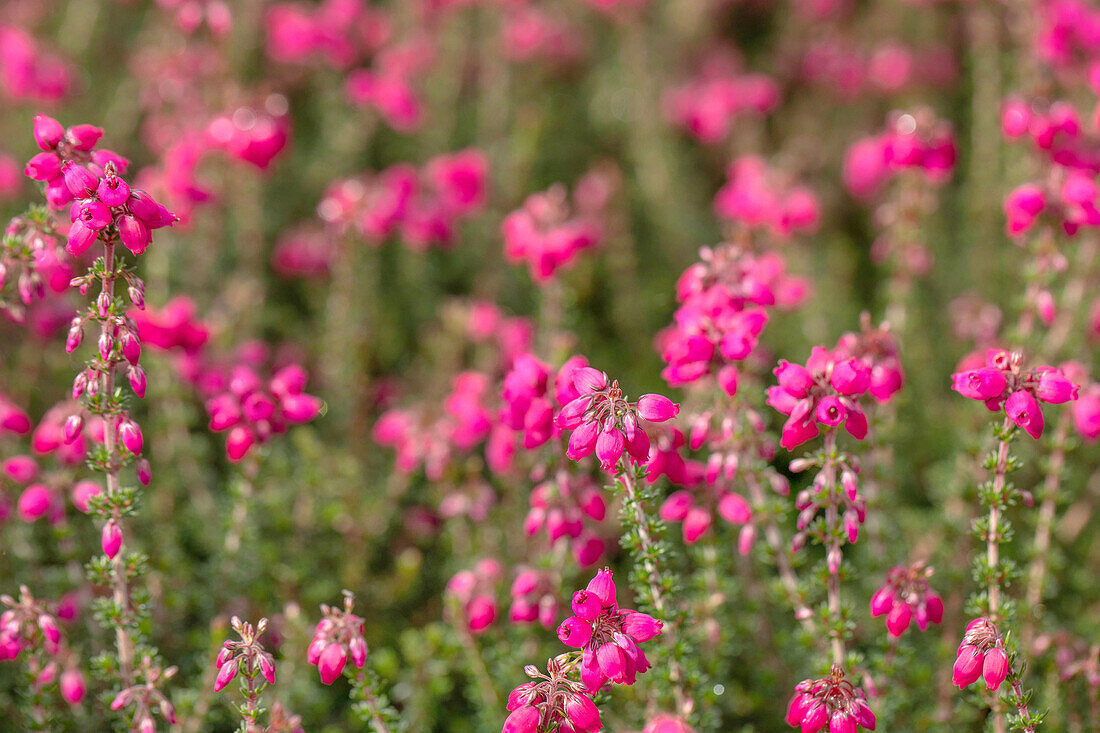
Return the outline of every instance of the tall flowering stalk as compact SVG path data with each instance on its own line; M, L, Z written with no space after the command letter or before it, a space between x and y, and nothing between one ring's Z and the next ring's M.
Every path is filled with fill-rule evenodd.
M658 567L658 560L664 550L656 533L660 529L655 518L646 513L646 502L655 498L641 493L639 480L645 476L643 464L650 456L651 441L643 421L659 423L670 420L679 413L679 405L661 395L647 393L634 402L628 401L617 381L610 380L606 374L591 367L581 367L573 371L572 382L579 396L564 406L555 420L560 428L573 431L569 439L567 457L577 460L594 452L603 469L614 473L617 485L622 487L624 499L622 514L626 532L621 541L631 553L635 562L634 575L638 589L651 607L668 624L673 624L681 612L671 607L667 599L675 590L673 580ZM673 700L679 714L688 716L695 707L687 691L685 675L679 653L683 651L677 643L668 661Z
M1002 630L1015 622L1015 604L1001 594L1016 576L1015 563L1002 558L1001 546L1011 534L1011 524L1004 516L1005 510L1015 502L1020 492L1007 478L1020 467L1018 461L1011 456L1010 447L1020 427L1036 440L1042 435L1045 419L1039 402L1059 404L1078 399L1078 388L1059 370L1051 367L1023 368L1022 353L992 350L986 356L985 367L953 374L953 388L965 397L983 401L989 411L1004 415L994 423L993 432L998 446L986 460L985 467L993 476L980 489L981 503L989 509L987 517L974 520L974 534L986 543L985 556L976 558L973 572L985 591L972 600L981 615L969 625L954 668L954 683L961 688L977 680L976 668L980 665L988 687L993 692L1008 677L1012 688L1010 702L1017 710L1011 721L1015 728L1033 732L1042 720L1042 715L1031 713L1028 707L1029 694L1024 692L1018 680L1014 654L1005 651L1005 637ZM993 702L995 731L1006 731L1006 721L1000 699Z
M838 451L837 440L841 427L859 441L867 436L867 419L858 401L872 386L872 367L861 359L815 346L805 366L781 361L775 371L779 384L768 391L768 403L787 416L780 443L789 451L823 433L823 448L812 455L793 461L791 467L796 473L816 467L818 471L810 487L797 495L798 529L794 544L801 547L812 536L826 549L825 600L821 623L828 637L831 660L830 677L800 683L788 709L787 723L813 733L828 725L830 731L856 731L859 726L873 731L876 722L863 692L844 679L847 660L846 641L850 635L850 625L841 596L841 577L844 543L856 543L867 510L858 490L858 464L853 457Z
M89 324L98 324L97 352L73 382L73 399L82 399L82 409L69 417L64 426L65 442L75 442L86 426L86 414L102 426L101 445L90 452L88 464L105 475L106 491L88 500L89 509L103 519L101 538L103 556L93 560L89 567L93 581L111 588L111 597L97 601L98 617L115 632L117 659L102 657L96 662L101 671L116 678L126 690L137 684L136 658L149 656L137 634L148 605L133 593L132 582L140 573L145 558L135 553L121 551L124 543L123 518L133 512L138 500L138 489L122 485L122 470L133 465L140 483L147 485L150 479L148 462L141 457L145 441L140 428L130 414L128 402L116 380L124 372L132 392L140 399L146 394L146 376L139 363L142 349L138 330L127 314L129 307L144 307L144 283L117 255L120 245L136 256L145 252L151 241L150 231L173 224L176 217L144 191L132 189L123 177L129 162L109 150L95 149L104 131L88 124L64 128L54 119L39 114L34 121L34 137L41 151L27 164L27 176L43 182L47 201L53 209L70 209L66 251L78 258L98 242L103 253L82 276L74 277L71 284L83 294L98 287L96 299L73 319L65 346L70 354L78 348ZM134 720L135 728L152 722L147 710L138 705ZM127 288L125 298L115 291L121 284ZM157 673L157 679L166 679L171 675ZM145 662L143 668L154 669L152 662ZM131 695L126 704L140 696Z

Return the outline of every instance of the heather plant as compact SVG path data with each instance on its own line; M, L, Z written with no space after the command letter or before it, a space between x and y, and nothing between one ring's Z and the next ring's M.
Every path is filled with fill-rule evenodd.
M537 733L779 731L1086 731L1100 729L1100 630L1096 618L1096 440L1100 435L1099 152L1100 12L1085 0L1041 0L1037 3L664 0L109 0L11 0L0 7L0 708L3 730L286 733L342 730Z

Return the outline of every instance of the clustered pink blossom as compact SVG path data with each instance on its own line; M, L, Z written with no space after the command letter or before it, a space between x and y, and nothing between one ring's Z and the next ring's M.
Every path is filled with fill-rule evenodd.
M507 708L510 712L502 727L502 733L536 733L543 730L571 731L575 733L594 733L603 727L599 711L583 684L567 678L571 667L561 658L548 660L546 675L532 665L525 666L525 673L535 681L524 683L512 690L508 698Z
M936 119L926 109L911 113L893 113L888 120L886 132L856 141L846 152L843 167L844 183L851 194L859 198L872 197L890 180L904 171L915 171L932 184L942 184L950 178L956 161L956 145L950 123Z
M933 569L918 562L908 566L897 566L889 571L885 584L875 592L870 601L870 609L873 617L886 615L886 624L889 635L899 638L909 627L914 619L919 629L924 632L930 624L942 623L944 608L942 598L928 585Z
M856 733L858 729L875 730L876 718L869 706L864 691L846 680L844 672L839 666L833 665L830 675L816 680L808 679L801 682L795 687L796 693L790 701L785 719L788 725L801 728L802 733L814 733L826 729L831 733Z
M780 93L778 86L772 78L764 74L743 72L740 61L730 50L706 55L696 77L666 91L663 100L664 115L674 124L683 128L703 143L712 144L725 139L734 123L743 115L766 114L778 106Z
M530 508L524 522L526 535L533 536L544 530L552 547L562 540L570 540L574 558L581 568L587 568L599 561L606 549L606 544L590 525L600 523L605 519L607 508L603 495L598 484L588 476L577 476L565 471L559 471L536 485L529 496Z
M995 625L982 616L969 622L957 652L957 657L953 667L953 683L961 689L983 677L989 691L997 690L1008 675L1009 669L1009 661L1004 647L1004 643Z
M526 624L538 622L542 627L548 630L553 628L557 622L558 612L557 585L549 572L527 568L519 570L510 589L512 602L509 614L510 620L516 624Z
M679 414L679 405L662 395L652 394L643 395L634 403L627 402L617 381L611 382L606 374L591 367L581 367L572 372L572 382L580 396L565 405L555 419L560 428L573 431L569 439L567 455L571 460L578 460L595 452L602 468L607 471L613 470L625 453L636 463L645 463L650 457L650 439L642 421L665 422Z
M258 639L265 632L267 625L267 618L261 618L256 627L233 616L230 624L240 637L240 641L226 640L215 661L215 665L219 670L214 683L214 692L220 691L234 679L239 671L243 670L250 675L258 671L269 684L275 684L275 667L273 655L265 651Z
M379 246L396 233L411 250L422 251L432 246L447 247L453 243L458 224L484 208L488 194L488 163L484 153L474 148L432 158L419 171L410 164L397 164L380 172L336 181L329 187L317 208L318 218L337 232L353 231L371 246ZM303 242L313 247L313 258L326 254L335 255L334 249L322 250L295 233L299 248ZM285 267L289 258L285 253L281 255ZM279 248L292 246L284 239ZM310 270L318 268L309 257Z
M262 170L267 169L275 157L283 151L290 139L290 124L287 112L287 99L281 95L272 94L267 97L262 106L240 106L231 112L216 116L208 123L206 132L209 146L223 150L232 157L252 165Z
M355 667L361 669L365 666L368 649L364 636L364 619L352 613L354 606L354 595L344 590L344 600L342 609L321 604L322 619L317 624L314 636L308 648L307 657L308 663L317 666L323 684L330 685L341 675L349 658Z
M429 38L415 35L409 38L392 44L382 49L374 56L370 67L354 70L347 77L345 84L345 94L354 105L375 110L385 122L397 132L410 133L420 128L427 114L414 86L417 76L434 63L435 45Z
M666 365L661 374L671 386L680 386L700 381L713 375L720 387L731 396L736 395L740 377L739 364L752 356L769 317L766 307L792 308L806 296L807 283L786 273L784 260L777 254L753 254L733 245L722 245L715 248L703 248L700 252L701 261L688 268L676 283L676 295L680 305L674 315L674 323L657 336L657 346Z
M887 41L868 47L862 41L830 36L808 42L802 55L800 73L804 80L828 91L845 101L874 94L892 94L909 89L918 84L926 86L946 86L958 77L958 63L952 50L946 44L935 44L919 47Z
M320 415L323 403L320 399L304 392L308 376L301 366L293 364L282 367L266 381L248 364L238 364L231 371L223 390L208 399L205 406L210 417L209 428L215 432L228 431L226 439L226 455L232 461L241 461L254 446L266 443L273 435L283 433L291 425L303 424L311 421Z
M318 4L291 2L272 3L266 12L267 54L275 62L290 64L301 64L316 58L324 59L328 64L338 69L346 68L360 56L375 51L389 40L392 34L392 24L388 16L378 8L367 5L361 0L325 0Z
M127 160L107 149L95 149L104 131L91 125L76 125L66 129L55 119L39 114L34 119L34 137L42 152L32 157L27 164L25 172L28 177L46 184L46 199L53 208L59 209L71 203L67 251L75 257L84 253L103 231L116 232L121 243L135 255L143 254L151 241L151 231L174 224L176 217L147 193L131 187L122 177L130 166Z
M595 694L608 683L632 685L638 674L644 673L651 666L639 645L662 633L662 621L644 613L618 607L615 583L609 568L603 568L589 583L585 589L574 593L572 601L573 616L564 620L558 629L558 638L565 645L582 650L580 675L588 693Z
M1018 185L1004 200L1007 233L1017 241L1043 216L1072 236L1082 228L1100 226L1100 196L1094 179L1100 168L1100 139L1081 119L1075 107L1067 101L1047 102L1010 97L1002 105L1001 130L1008 140L1030 138L1034 148L1048 163L1047 177Z
M177 27L185 33L190 34L194 33L201 27L205 25L215 37L224 37L231 31L233 18L230 7L225 0L157 0L157 5L163 10L172 14Z
M6 594L0 597L0 603L6 608L0 615L0 662L15 660L25 653L42 653L28 661L28 668L34 679L34 686L40 689L57 681L61 698L74 707L83 701L87 688L84 675L76 665L77 658L67 645L59 623L62 618L60 604L50 604L34 598L27 586L21 586L18 600Z
M714 511L725 521L733 525L751 527L752 509L742 496L724 488L716 488L717 476L711 480L706 482L707 491L680 489L669 495L662 504L659 510L659 515L665 522L681 522L684 542L689 545L694 544L707 534L713 523ZM751 537L746 536L744 542L751 548ZM726 476L727 481L732 481L733 476Z
M0 24L0 93L15 100L25 100L37 102L53 102L64 98L73 86L72 73L68 64L59 56L42 48L41 43L23 29L7 24Z
M763 229L782 240L795 233L814 233L820 222L820 206L816 196L810 189L786 181L781 173L769 169L764 159L758 156L743 156L733 161L727 169L727 182L717 193L714 200L714 211L720 218L737 223L748 230Z
M542 62L555 66L563 66L577 61L584 52L585 45L580 29L570 22L568 16L559 9L556 13L552 7L514 3L504 9L500 40L504 57L516 62Z
M529 195L521 207L506 216L501 225L506 261L517 264L526 263L532 279L539 284L547 282L560 270L571 266L581 252L597 247L604 235L599 216L607 197L600 201L581 195L582 188L578 185L574 190L572 206L569 200L567 189L561 184L556 184L547 190Z
M496 559L486 558L477 562L472 569L460 571L448 581L445 591L445 595L453 605L458 617L455 622L462 624L473 634L484 633L497 619L498 603L496 596L496 588L503 576L502 566Z
M989 411L998 412L1002 410L1018 426L1037 439L1042 435L1045 421L1040 403L1058 404L1078 400L1078 387L1066 377L1060 369L1048 366L1041 366L1026 370L1022 368L1022 353L990 348L986 354L984 366L957 372L952 377L952 388L965 397L984 402Z
M774 371L778 381L778 386L768 388L767 403L789 418L782 428L781 445L790 450L816 437L822 428L828 430L842 426L854 439L863 440L867 435L868 421L858 400L871 388L871 368L863 359L842 356L819 345L812 349L811 355L804 366L781 360Z

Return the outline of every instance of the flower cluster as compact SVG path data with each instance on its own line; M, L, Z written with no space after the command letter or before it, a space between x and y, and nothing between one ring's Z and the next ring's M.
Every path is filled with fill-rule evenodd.
M558 183L545 191L529 195L521 207L505 217L501 224L505 259L514 264L527 263L532 280L540 284L547 282L561 269L571 266L581 252L596 247L603 237L600 214L610 196L611 190L593 191L595 186L584 187L579 183L574 190L572 206L569 201L568 192L564 185Z
M834 663L829 676L815 680L808 679L801 682L795 687L796 693L790 701L785 719L788 725L801 728L802 733L817 733L827 727L829 733L855 733L860 728L873 731L876 726L876 717L869 707L864 691L846 680L844 671Z
M558 618L558 600L555 593L556 588L550 573L528 568L519 570L510 589L512 601L509 616L511 621L516 624L527 624L537 622L548 630L554 627Z
M767 403L789 418L782 429L781 445L789 451L817 436L822 426L826 431L842 425L857 440L865 439L868 429L867 418L857 400L870 389L872 368L861 359L854 357L843 357L821 346L812 348L811 355L804 366L781 360L774 372L778 380L778 386L768 388Z
M942 183L950 178L956 159L956 146L950 124L937 119L927 110L919 110L914 113L893 113L888 121L886 131L878 135L862 139L853 144L846 152L843 169L844 183L852 195L861 198L873 196L892 178L903 171L919 171L927 181L936 184Z
M380 245L396 232L410 249L422 251L432 246L448 246L453 242L458 223L474 215L484 207L488 194L488 163L484 153L474 148L433 158L419 170L408 164L397 164L377 173L339 180L331 184L317 207L317 214L321 221L339 232L353 231L374 247Z
M992 413L1003 410L1012 421L1037 440L1043 432L1044 418L1040 403L1060 404L1078 399L1078 388L1057 367L1041 366L1026 371L1022 366L1022 353L990 348L986 355L984 366L957 372L952 376L954 390L965 397L983 402Z
M323 618L317 624L314 636L308 648L307 657L308 663L317 666L323 684L330 685L341 675L349 658L354 666L361 669L365 666L368 649L364 636L364 619L352 613L354 606L354 596L351 592L344 590L343 610L323 604L320 607Z
M296 363L281 368L266 383L249 365L239 364L232 369L223 390L206 401L206 408L210 417L209 428L215 432L228 431L226 442L226 455L232 461L241 461L254 446L266 443L273 435L285 432L288 426L310 422L321 413L322 401L318 398L303 392L309 375Z
M575 476L566 471L560 471L533 487L529 498L530 508L524 522L524 528L527 536L533 536L542 531L546 533L550 546L556 545L560 540L567 539L571 541L574 558L580 567L585 568L592 566L603 556L606 546L604 540L588 524L604 522L607 511L606 503L597 483L587 476Z
M446 596L453 610L456 622L462 624L473 634L483 633L496 620L498 607L495 589L502 579L503 571L500 563L491 557L477 561L473 569L463 570L456 574L448 581L445 591Z
M914 619L922 632L931 624L942 623L944 608L942 598L929 587L929 579L934 572L921 561L908 566L897 566L889 571L885 584L875 592L870 601L870 609L873 617L886 615L886 624L889 634L894 637L901 637Z
M663 98L663 109L666 117L674 124L683 128L703 143L710 144L719 142L725 139L736 120L743 115L765 114L773 110L779 102L779 87L772 78L764 74L743 72L737 59L732 53L712 53L705 58L698 74L688 82L668 89Z
M52 208L59 209L71 203L67 251L74 256L80 256L99 238L119 241L135 255L143 254L151 241L151 231L174 224L176 217L144 191L134 189L122 178L130 163L107 149L95 149L104 131L91 125L75 125L66 130L57 120L41 114L34 119L34 137L42 152L31 158L24 171L28 177L45 183L47 200Z
M662 395L647 394L640 397L636 403L626 401L617 381L611 382L606 374L590 367L582 367L572 371L573 384L580 396L565 405L555 419L560 428L573 431L569 440L567 455L571 460L578 460L594 452L604 470L613 470L625 453L638 463L647 461L650 453L650 440L644 426L638 419L654 422L664 422L678 415L680 406Z
M544 730L570 730L579 733L597 732L602 726L600 714L584 685L568 678L573 665L566 654L548 661L546 675L532 665L525 667L525 673L535 681L524 683L512 690L508 698L507 709L511 711L502 728L502 733L533 733Z
M255 627L235 616L231 620L231 625L241 641L226 640L214 663L219 670L214 685L214 692L220 691L241 672L251 679L258 674L262 675L268 684L275 684L275 668L273 656L264 650L258 638L266 631L267 619L263 617Z
M829 92L845 101L864 95L889 94L920 84L926 86L946 86L958 76L957 59L946 44L931 44L924 46L904 45L891 40L869 46L860 39L847 39L830 34L811 41L803 52L799 71L801 79ZM819 4L839 8L845 4L825 2ZM803 7L813 3L800 3Z
M662 621L644 613L618 607L616 587L610 569L604 567L589 583L585 589L575 592L572 599L572 608L574 615L564 620L558 629L558 637L565 646L582 649L580 668L581 679L589 693L596 693L608 683L632 685L637 676L650 668L650 664L639 645L662 633Z
M392 33L392 22L380 9L365 5L357 0L325 0L319 4L309 5L293 2L274 3L266 10L267 54L273 61L290 64L304 63L315 57L320 57L333 67L340 69L347 67L362 53L373 51L388 40Z
M1008 675L1009 663L1002 639L995 625L986 618L982 617L973 620L967 625L963 639L957 651L957 657L953 667L953 683L961 689L983 677L989 690L997 690Z
M659 508L659 515L665 522L682 522L682 531L684 542L689 545L698 542L709 530L713 523L713 514L716 510L720 518L733 525L748 525L752 518L752 510L748 503L738 494L725 489L703 492L693 491L689 489L680 489L668 496ZM711 488L715 482L710 480L706 485Z
M766 230L776 237L784 239L795 233L811 233L817 230L820 218L820 205L814 193L805 187L791 184L779 172L769 169L764 159L757 156L743 156L733 161L727 169L727 181L714 198L714 211L720 218L737 223L748 230Z
M777 254L755 254L733 244L724 244L714 248L706 247L699 252L701 260L688 268L677 281L676 292L680 305L674 316L674 323L658 335L657 346L666 365L661 374L672 387L690 384L713 375L722 389L731 396L736 394L740 377L739 363L751 357L769 317L766 306L794 307L806 296L806 282L786 274L783 259Z
M0 93L15 99L39 102L55 102L65 97L73 85L72 72L63 58L42 48L41 43L23 29L13 25L0 24Z

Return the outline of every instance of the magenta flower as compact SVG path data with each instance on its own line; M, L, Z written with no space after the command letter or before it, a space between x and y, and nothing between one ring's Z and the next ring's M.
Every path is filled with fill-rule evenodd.
M573 731L577 733L594 733L603 727L599 711L582 684L569 679L568 674L571 668L565 665L560 658L549 660L546 674L541 673L533 666L526 667L525 672L535 681L524 683L513 689L508 698L507 709L511 711L502 728L502 733L535 733L542 730Z
M573 431L568 443L567 456L574 461L595 452L604 470L612 470L625 453L636 463L648 461L650 452L650 439L638 417L655 422L665 421L677 415L680 406L658 395L644 395L638 403L631 403L626 400L617 382L611 382L606 374L590 367L580 367L572 372L572 382L579 395L560 410L555 422L560 428Z
M1059 369L1047 365L1025 370L1021 368L1022 354L993 349L988 352L983 367L957 372L952 375L953 389L965 397L985 402L987 409L998 412L1003 408L1007 417L1037 440L1042 434L1045 422L1040 402L1058 404L1078 400L1079 388Z
M973 620L968 624L953 667L953 683L961 689L982 678L990 691L997 690L1008 674L1009 668L1003 641L996 627L987 619L983 617Z
M341 675L349 658L354 666L361 669L366 664L367 646L363 637L364 623L362 618L352 613L355 596L345 589L343 609L321 604L322 620L316 625L315 634L307 650L307 662L318 667L323 684L330 685ZM273 666L270 674L274 675Z
M609 681L615 684L633 684L637 675L646 671L651 666L638 645L661 634L662 622L645 613L619 608L616 598L616 590L610 569L605 568L598 572L586 588L574 594L572 604L574 615L562 622L558 629L558 638L568 646L582 649L581 678L590 694L597 692Z
M785 718L786 724L801 729L802 733L816 733L827 728L830 733L856 733L859 728L874 730L876 726L876 717L869 707L865 693L846 680L844 671L834 663L829 677L813 680L807 679L795 686L796 693L790 700Z
M914 619L922 632L931 624L938 624L942 622L944 608L942 599L929 586L928 581L933 569L925 567L923 563L918 562L908 567L902 566L895 567L889 572L886 583L871 597L870 608L873 617L885 615L888 633L895 638L900 637L909 627Z
M830 429L843 425L849 434L861 441L866 436L868 428L867 419L857 400L871 387L870 367L861 360L848 357L841 358L823 347L814 347L805 367L782 360L774 370L779 386L768 388L767 403L789 417L783 428L780 444L789 450L819 435L820 426ZM838 377L833 378L839 367Z

